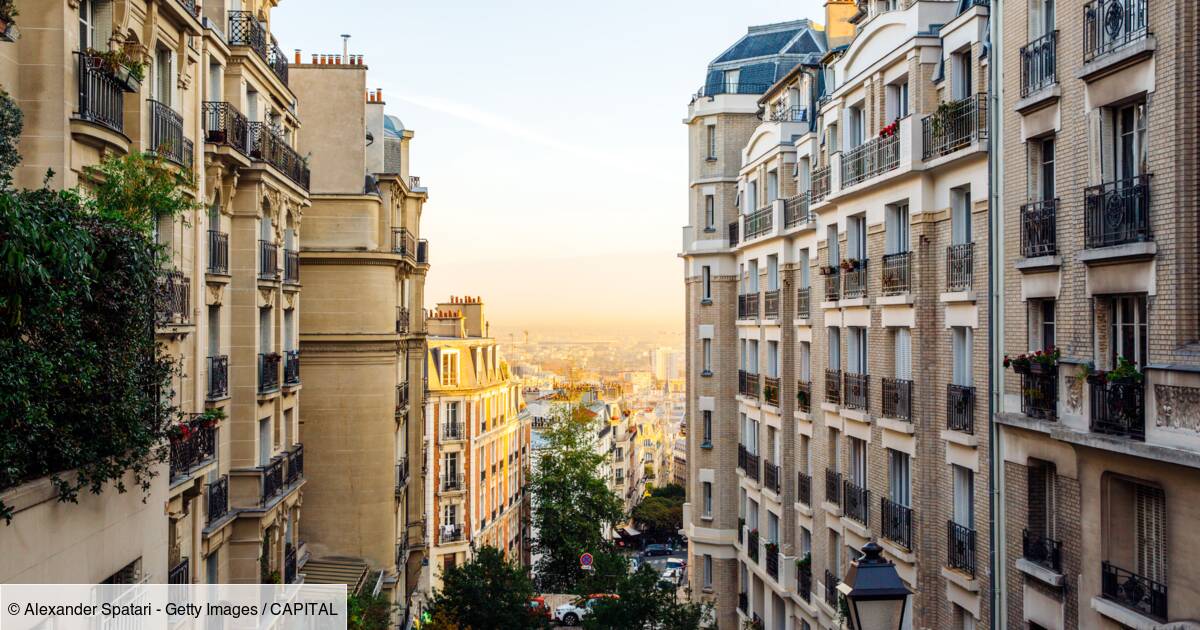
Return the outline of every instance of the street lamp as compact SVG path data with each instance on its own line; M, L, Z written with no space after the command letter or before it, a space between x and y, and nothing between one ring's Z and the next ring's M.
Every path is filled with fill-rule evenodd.
M863 556L852 564L843 582L838 589L846 599L849 609L850 625L853 630L876 630L901 629L908 600L912 593L900 578L893 563L881 557L882 548L871 540L862 549Z

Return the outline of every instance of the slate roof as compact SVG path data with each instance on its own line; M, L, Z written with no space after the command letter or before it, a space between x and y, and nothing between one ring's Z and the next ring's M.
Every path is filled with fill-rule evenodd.
M734 83L725 83L725 72L739 69L736 84L736 92L744 94L761 94L800 63L817 64L826 50L825 34L806 19L796 21L748 27L746 34L719 55L709 64L702 92L708 94L724 93L733 90Z

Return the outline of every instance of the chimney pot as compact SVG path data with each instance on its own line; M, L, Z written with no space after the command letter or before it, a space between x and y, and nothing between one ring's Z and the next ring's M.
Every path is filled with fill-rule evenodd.
M313 65L317 65L318 61L318 54L313 52L312 57L312 63Z
M377 92L380 103L383 100L382 89L378 89Z
M297 65L301 64L301 50L299 49L295 49L295 53L294 58Z

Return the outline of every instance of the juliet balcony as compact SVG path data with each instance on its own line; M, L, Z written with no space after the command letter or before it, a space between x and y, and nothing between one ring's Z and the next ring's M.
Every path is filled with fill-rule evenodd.
M868 271L868 260L862 259L850 270L843 269L840 275L843 281L841 299L852 299L865 298L868 293L868 289L870 281Z
M891 378L882 378L882 415L887 418L911 421L912 413L912 396L913 384L911 380Z
M167 105L156 100L148 99L150 133L149 150L157 155L178 165L189 171L193 169L194 155L194 145L192 141L184 137L182 116Z
M841 294L840 279L840 274L835 266L832 271L828 273L824 276L824 298L826 302L835 302L839 300Z
M898 168L900 163L901 134L898 130L896 133L871 139L844 153L841 159L841 186L845 189Z
M843 481L843 504L845 515L865 527L869 527L870 499L870 490L856 484L848 479Z
M287 350L284 357L283 384L290 386L300 385L300 352L297 350Z
M974 434L974 418L975 388L971 386L964 386L950 383L947 387L947 429L957 431L969 434Z
M1020 209L1021 225L1021 244L1023 257L1032 258L1046 256L1057 255L1057 216L1058 198L1032 202L1022 205Z
M826 468L825 473L825 501L838 506L843 506L842 487L842 474Z
M190 279L181 272L175 271L170 271L161 276L157 282L155 299L156 313L156 319L159 326L183 325L190 322L191 308L190 309L191 283Z
M229 395L229 357L226 355L208 356L208 377L207 400L211 401L223 399Z
M442 441L460 441L465 439L466 435L463 421L446 421L442 423Z
M780 315L780 290L776 290L763 292L763 317L769 319L777 319Z
M797 394L797 399L796 410L803 413L809 413L811 410L811 382L798 380L796 384Z
M1056 573L1062 573L1062 542L1051 538L1043 534L1037 534L1025 529L1022 534L1022 558Z
M1106 372L1096 372L1088 375L1090 411L1090 429L1094 432L1141 441L1145 440L1145 381L1132 377L1119 378L1110 380Z
M771 490L777 494L781 494L782 490L781 469L779 465L773 464L769 461L764 460L762 464L763 470L763 484L765 488Z
M1029 417L1052 421L1057 420L1058 382L1058 373L1057 368L1049 368L1044 371L1021 373L1021 405L1022 413Z
M911 291L911 268L912 252L902 252L884 255L882 260L881 281L881 295L886 296L902 295Z
M960 100L942 103L935 112L922 119L922 154L924 160L930 160L951 154L988 139L986 93L979 93Z
M795 317L798 319L810 319L811 303L810 297L811 295L811 287L799 287L796 291L796 312Z
M758 399L760 395L760 382L758 374L750 373L744 370L739 370L739 394L752 398Z
M951 292L969 291L973 287L974 257L974 243L962 243L948 246L946 262L946 291Z
M230 147L243 155L249 156L249 120L231 104L227 102L207 101L202 104L202 114L206 142Z
M464 480L464 476L462 472L455 473L451 472L442 472L440 487L442 492L459 492L465 490Z
M812 169L810 176L811 187L810 190L810 203L815 204L825 199L829 194L831 187L831 167L827 165L823 167Z
M278 353L258 353L258 386L257 390L259 394L265 394L278 391L280 386L280 367L283 356Z
M1149 241L1151 237L1150 212L1150 191L1151 175L1142 175L1113 181L1086 188L1084 194L1084 247L1090 249Z
M224 275L229 273L229 237L227 233L222 232L215 230L208 230L208 254L207 273Z
M1149 34L1148 25L1148 0L1093 0L1083 6L1083 42L1084 62L1087 63L1146 38Z
M947 556L947 566L973 577L976 573L976 531L957 523L953 520L947 520L947 539L948 543Z
M259 256L258 279L274 281L279 279L281 271L278 265L278 247L276 243L266 240L259 239Z
M802 504L811 507L812 503L811 494L811 488L812 484L811 475L801 472L797 472L797 501Z
M1054 30L1028 43L1020 49L1021 67L1021 98L1026 98L1038 91L1057 83L1057 65L1056 54L1058 31Z
M913 549L912 540L912 508L893 501L886 497L881 497L882 537L893 542L907 550Z
M1101 569L1101 592L1104 597L1129 609L1162 622L1168 619L1168 586L1150 578L1116 566L1108 562L1103 562Z
M844 373L844 398L843 405L848 408L864 411L869 410L870 398L870 376L867 374L863 374L851 372Z
M75 114L77 118L96 124L118 133L124 133L124 95L127 90L126 86L109 70L99 58L87 53L77 52L78 66L78 100Z
M767 205L745 216L744 240L748 241L772 232L774 221L773 205Z
M827 369L825 371L825 392L824 401L833 404L841 404L842 396L842 372L838 370Z
M738 319L757 319L759 315L759 308L760 302L758 293L749 293L747 294L742 294L738 296Z

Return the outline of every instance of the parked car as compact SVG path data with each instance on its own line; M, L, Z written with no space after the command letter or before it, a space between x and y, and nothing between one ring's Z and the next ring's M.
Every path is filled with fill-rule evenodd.
M553 614L545 602L545 598L541 596L530 598L529 603L530 610L534 617L551 619Z
M669 570L672 569L678 569L681 573L686 566L686 562L684 560L676 558L669 558L665 564L665 568Z
M570 603L561 605L554 610L553 619L567 626L577 626L585 616L590 613L597 602L606 599L619 599L619 595L611 594L592 594L585 597L581 597Z
M659 586L668 589L673 589L679 586L682 578L682 567L677 567L675 568L667 568L661 575L659 581Z
M642 552L642 557L663 556L671 555L672 551L669 545L663 544L650 544L645 547Z

